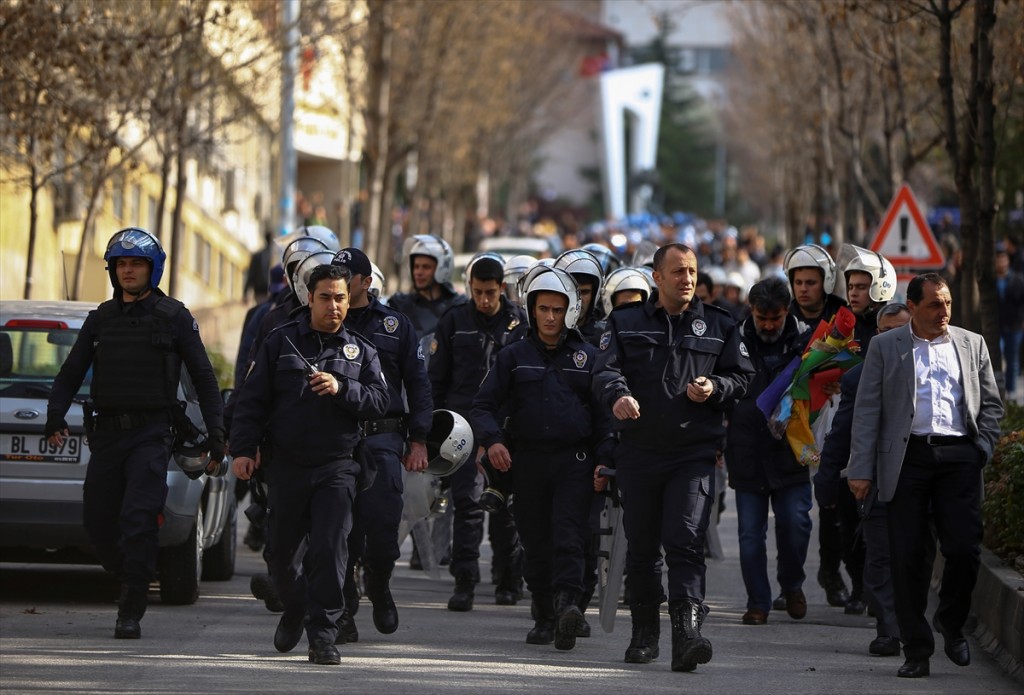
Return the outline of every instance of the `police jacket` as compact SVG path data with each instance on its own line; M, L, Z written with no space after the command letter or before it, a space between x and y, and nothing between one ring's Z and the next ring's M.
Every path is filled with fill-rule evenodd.
M303 313L294 321L284 324L270 334L260 349L235 405L231 436L232 455L254 458L261 441L266 437L273 452L273 465L313 467L350 457L360 437L359 421L384 417L389 405L388 388L382 376L376 350L372 344L343 327L335 334L320 333L311 327L308 313ZM309 385L306 365L301 357L337 378L340 390L333 396L318 396Z
M400 312L410 319L417 333L417 338L421 339L434 331L440 319L450 307L466 303L468 299L463 295L459 294L448 284L440 284L441 294L439 298L435 300L428 299L415 290L408 293L397 293L388 298L388 306L395 310Z
M841 397L829 430L820 453L819 469L814 478L816 498L820 506L829 507L837 505L840 484L847 484L841 478L841 473L849 463L854 408L863 362L848 370L840 380ZM875 504L885 504L877 500Z
M553 349L545 345L531 331L525 339L512 343L501 350L474 400L470 419L476 438L486 448L499 441L511 449L552 451L583 448L593 451L598 443L612 435L611 414L594 395L591 386L598 351L575 331L568 331L560 345ZM508 434L503 432L501 418L506 412L510 417Z
M285 319L287 314L280 314L281 320L266 330L261 329L265 317L271 310L291 299L297 305L297 299L288 287L285 287L267 300L252 308L248 314L244 323L242 335L240 341L235 371L235 389L240 388L250 363L256 352L252 345L256 344L257 335L262 332L262 337L265 338L266 333Z
M439 321L430 348L431 355L428 370L435 408L451 409L465 416L470 413L472 402L484 378L494 363L501 348L524 337L527 329L526 315L522 309L501 297L501 307L495 316L487 317L480 313L472 300L450 308Z
M408 401L408 431L410 440L425 443L432 425L432 399L423 354L418 342L415 330L408 318L371 296L368 306L356 309L350 309L345 320L345 327L370 341L376 348L381 367L387 384L390 400L387 417L400 417L406 415Z
M635 447L659 451L676 450L700 450L709 446L722 448L725 435L724 415L743 395L752 376L752 368L735 323L725 310L703 303L695 296L680 317L670 317L657 303L659 295L655 291L647 302L624 305L613 310L608 320L608 329L602 337L593 387L598 398L610 409L621 396L633 396L640 405L640 417L635 420L615 421L621 441ZM712 393L705 403L692 402L686 395L687 385L699 376L707 377L714 384Z
M764 415L755 401L786 367L803 353L809 333L800 333L795 317L790 313L785 320L781 337L774 343L764 342L757 336L753 319L748 319L740 325L741 336L750 354L750 361L755 371L745 394L736 405L729 418L726 453L726 460L730 486L742 492L763 493L810 481L808 469L797 461L786 439L778 440L770 432Z
M90 395L97 410L103 415L119 415L147 411L168 411L179 402L177 394L182 363L186 367L197 392L204 421L208 431L222 427L222 401L216 377L201 339L198 324L185 306L156 289L144 298L131 302L123 302L120 296L105 302L89 313L68 356L54 382L48 405L48 413L65 415L89 368L94 368Z
M859 354L863 357L868 349L871 340L877 333L877 310L870 307L867 311L860 315L855 315L856 321L854 331L854 337L860 348Z
M606 320L596 319L592 311L588 318L579 328L579 332L585 341L596 347L599 345L601 336L607 329L607 325Z
M818 319L812 320L807 320L804 316L800 308L795 299L790 302L789 313L795 317L798 327L802 333L808 330L813 332L821 321L825 321L826 323L832 319L841 307L848 306L847 302L841 298L833 294L827 294L822 315Z

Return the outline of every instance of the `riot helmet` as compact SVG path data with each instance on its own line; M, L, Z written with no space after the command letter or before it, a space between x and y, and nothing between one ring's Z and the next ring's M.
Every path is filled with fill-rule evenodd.
M103 257L115 293L121 290L116 274L116 260L110 261L120 257L140 257L149 261L151 268L149 280L150 289L157 289L162 276L166 259L166 255L156 237L146 230L136 227L129 227L116 232L109 241Z
M426 439L428 464L425 472L436 476L443 477L451 474L469 460L475 449L475 443L472 430L467 420L456 412L439 408L433 412L431 429Z
M372 280L368 293L379 300L385 289L385 278L380 268L371 261L371 274Z
M836 268L835 263L827 251L820 246L813 244L807 244L795 248L788 252L784 260L784 268L792 290L794 271L801 268L815 268L821 271L823 276L823 288L826 295L834 292L836 279Z
M324 242L314 237L308 236L300 236L292 240L286 247L282 256L282 264L285 270L285 274L292 289L296 290L297 282L295 272L300 262L313 253L330 250Z
M593 285L592 308L598 301L604 277L604 273L599 260L589 251L582 249L571 249L560 254L555 261L554 267L565 271L572 275L578 283L590 280Z
M340 241L335 233L327 227L316 225L298 227L295 233L298 237L312 237L322 242L328 250L335 252L341 251Z
M447 285L451 283L454 266L454 254L450 245L442 239L433 235L422 234L409 237L403 244L403 256L409 261L410 277L412 276L413 258L417 256L427 256L434 259L437 263L434 273L434 282L441 285Z
M529 281L524 285L524 294L527 313L530 325L535 328L534 323L533 309L536 302L536 294L545 291L561 294L567 298L568 302L565 317L565 325L567 329L576 329L580 317L582 306L576 281L568 272L559 268L543 268L535 274L531 274Z
M524 275L537 263L537 259L532 256L526 255L517 255L511 257L505 262L504 269L505 295L509 300L518 305L522 306L524 302L520 289L519 282Z
M607 277L609 273L623 265L622 261L619 258L610 248L598 243L588 243L581 248L589 252L596 257L601 267L604 277Z
M878 252L872 251L850 244L844 244L840 252L840 259L845 262L843 269L845 279L849 283L849 273L854 272L860 272L868 274L871 278L871 283L868 294L872 302L883 303L891 301L895 295L897 287L897 280L894 266Z
M297 266L294 273L295 282L293 290L301 305L308 306L310 289L307 284L311 273L317 267L321 265L330 265L334 257L335 253L328 250L322 250L307 255Z
M600 299L606 316L610 315L614 306L614 298L617 292L628 290L640 292L645 302L651 295L651 286L647 277L640 269L631 267L622 267L609 274L603 287Z

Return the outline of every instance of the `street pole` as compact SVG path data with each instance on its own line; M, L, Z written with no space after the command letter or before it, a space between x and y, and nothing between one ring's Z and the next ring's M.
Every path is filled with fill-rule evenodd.
M295 215L296 203L295 199L297 167L294 139L295 77L297 68L299 35L298 24L300 0L284 0L282 4L282 25L284 29L284 44L281 87L280 137L280 216L278 225L279 235L291 233Z

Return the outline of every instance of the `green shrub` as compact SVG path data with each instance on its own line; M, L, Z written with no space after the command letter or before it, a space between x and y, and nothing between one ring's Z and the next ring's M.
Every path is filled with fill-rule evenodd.
M1019 572L1024 573L1024 407L1010 403L1005 417L1001 424L1003 435L996 448L992 461L985 469L985 498L982 505L985 529L984 544L1005 562Z
M215 349L207 347L207 353L216 375L219 387L224 389L233 387L234 375L234 365L223 355Z

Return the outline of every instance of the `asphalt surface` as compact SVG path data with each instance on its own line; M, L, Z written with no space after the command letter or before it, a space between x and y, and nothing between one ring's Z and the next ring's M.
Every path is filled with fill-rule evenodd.
M203 583L201 599L193 606L162 606L155 591L138 642L112 639L117 586L97 568L0 564L0 693L159 693L298 692L405 693L761 693L1021 693L1021 688L971 639L973 665L961 669L947 660L939 647L931 662L931 677L913 681L894 676L903 658L870 657L866 648L874 637L873 620L829 607L816 581L817 545L815 533L807 565L808 616L799 622L773 611L766 626L743 626L740 621L746 599L739 570L735 512L731 493L719 528L726 558L708 563L708 601L712 609L703 632L714 644L714 659L691 674L670 671L669 619L663 607L661 657L650 665L625 664L622 657L629 640L629 612L621 607L613 634L602 632L594 610L588 613L594 632L570 653L524 643L531 624L528 599L513 607L494 605L491 585L479 584L475 610L456 614L445 609L453 584L448 576L438 580L408 569L409 543L405 546L392 585L402 621L398 632L380 636L372 626L370 606L365 599L356 618L361 641L341 647L342 666L318 666L308 663L304 642L290 654L276 653L271 640L278 619L248 594L249 577L262 569L260 557L240 543L235 578L227 582ZM489 561L483 561L483 575L489 576Z

